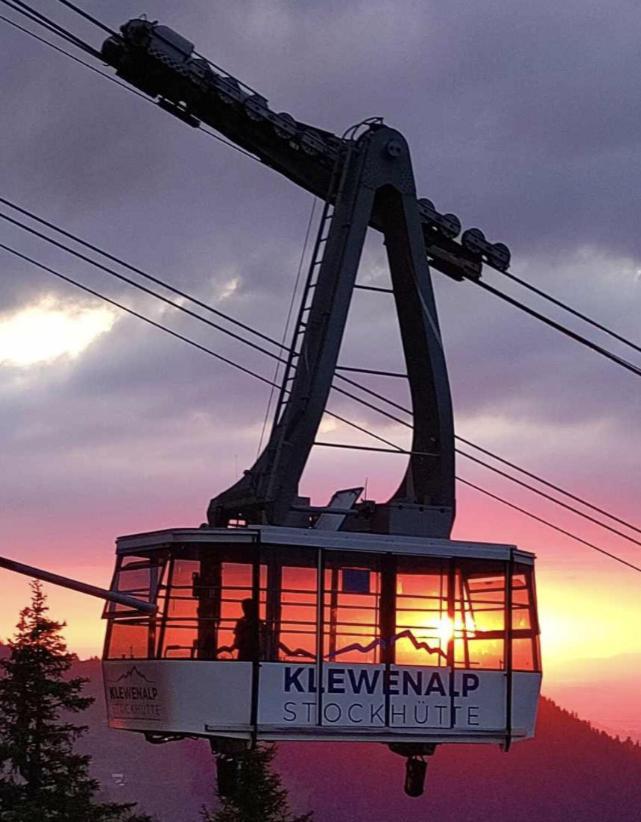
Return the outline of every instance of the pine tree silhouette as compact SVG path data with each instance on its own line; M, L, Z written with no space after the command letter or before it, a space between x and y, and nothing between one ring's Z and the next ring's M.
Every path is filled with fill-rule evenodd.
M46 597L39 582L31 583L31 604L22 610L14 638L9 643L9 656L0 663L0 822L153 822L147 815L134 813L134 804L101 803L95 798L100 786L89 774L90 756L75 753L74 745L87 729L69 721L70 715L84 711L94 700L81 694L87 679L67 676L75 657L68 650L61 631L65 625L49 618Z
M312 812L299 816L293 815L290 809L286 790L282 785L279 776L271 768L276 751L275 745L265 745L246 751L237 757L237 772L234 789L222 796L219 789L220 808L213 812L204 812L203 817L206 822L312 822L313 816Z

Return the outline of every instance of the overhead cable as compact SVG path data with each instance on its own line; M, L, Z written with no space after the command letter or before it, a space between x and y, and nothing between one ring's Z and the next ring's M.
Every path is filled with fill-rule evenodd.
M96 253L151 282L164 288L176 295L250 333L264 341L272 344L281 350L285 349L285 345L279 343L271 337L263 333L205 302L163 280L85 240L78 236L43 218L31 211L4 197L0 196L0 203L5 205L63 236ZM79 256L73 249L49 240L70 253ZM14 221L17 226L29 231L33 231L24 224ZM48 236L35 232L43 239L49 241ZM83 260L93 263L89 258L82 256Z
M193 340L142 314L64 274L0 242L0 248L13 255L25 261L91 295L104 301L113 306L174 337L259 380L271 386L271 381L254 371L241 365L234 361Z
M455 448L456 453L517 484L536 494L633 543L641 548L641 541L596 518L516 477L509 474L459 448ZM559 486L545 480L513 463L506 460L486 449L480 447L470 441L455 435L455 439L465 442L474 448L566 496L640 534L641 529L572 493L566 491ZM412 424L381 408L338 387L333 386L334 390L351 398L391 420L411 429ZM392 401L379 393L357 383L350 381L359 388L369 394L409 414L410 410Z
M68 0L58 0L58 2L74 11L77 14L88 20L107 33L113 36L119 36L118 33L96 18L91 15L83 9Z
M224 356L184 335L179 333L135 310L99 292L21 252L0 242L0 248L18 258L29 263L71 285L103 301L174 337L242 372L253 377L274 388L280 388L280 386L257 372L240 364L234 360ZM325 414L336 419L357 430L387 444L393 445L392 443L357 424L330 410L326 409Z
M128 84L80 59L76 56L6 17L0 15L0 20L10 25L43 44L72 60L76 63L108 80L121 88L143 100L157 109L159 108L155 100L144 94ZM195 129L208 137L259 163L263 163L259 157L222 137L202 123ZM74 41L70 40L57 31L44 26L54 34L76 45ZM0 2L11 7L12 0L0 0ZM98 53L92 55L102 60L102 56ZM39 20L34 19L34 22L41 24ZM16 7L15 11L22 13ZM29 15L23 14L23 16L29 17Z
M107 252L25 209L6 198L0 197L0 202L76 242L182 297L268 342L282 351L285 347L272 338L201 301L187 293ZM0 215L3 218L91 264L173 307L199 320L270 357L282 363L284 358L217 324L153 291L99 263L5 215ZM464 438L457 436L457 439L504 464L603 515L639 533L641 529L549 481L535 474ZM333 390L407 428L412 428L411 423L339 386L333 385ZM336 378L406 414L411 415L411 410L370 388L337 372ZM603 523L525 483L507 474L502 474L517 484L523 485L533 492L560 505L624 537L629 538L607 524ZM496 473L503 473L481 460L477 460L480 464ZM462 456L475 459L461 450L457 450Z
M641 368L616 355L568 328L547 317L479 279L473 282L544 323L636 375L641 377ZM32 8L21 0L0 0L4 4L53 31L101 60L101 54L72 34ZM508 274L513 280L603 331L641 352L640 347L597 322L513 275ZM68 0L58 0L62 3L88 19L109 33L118 36L114 31ZM221 138L213 132L205 130L207 134L260 162L258 157ZM359 288L376 291L388 291L390 290L370 286L358 285ZM144 95L139 95L153 103L156 103ZM489 264L503 274L507 273Z
M641 368L616 355L568 328L547 317L479 279L472 281L504 300L542 322L634 374L641 377ZM94 56L102 59L100 53L49 20L20 0L0 0L1 2L19 12L15 4L31 12L31 15L22 12L26 16L53 31ZM608 334L637 350L641 350L638 346L625 338L552 297L513 275L509 275L521 284L593 325ZM201 123L200 129L213 138L261 163L255 155L228 141L211 131L203 128ZM391 289L360 285L355 287L367 290L390 293ZM137 92L139 96L156 106L155 100ZM89 18L112 34L112 30L92 18ZM64 4L82 13L77 7L65 0ZM114 80L110 75L97 71L101 75ZM117 84L132 91L127 85L117 82ZM82 61L75 60L82 65L93 69ZM493 268L502 273L506 273L489 264ZM43 43L53 45L39 38ZM65 54L64 50L56 49Z
M6 6L32 22L68 42L81 50L98 59L102 59L100 52L65 28L56 23L50 18L20 0L0 0Z
M192 317L254 349L270 357L285 361L276 354L209 319L174 301L167 297L96 261L77 251L71 249L63 244L39 231L20 222L5 214L0 214L0 219L4 220L71 254L135 288Z
M581 312L573 308L566 303L554 297L528 282L508 271L500 271L501 274L545 300L564 310L574 316L589 324L627 346L641 353L641 346L624 337L606 326Z
M630 522L615 515L558 485L547 480L537 474L527 470L515 463L510 461L462 436L456 435L457 440L473 448L495 460L513 469L543 485L552 489L590 509L607 517L631 530L641 534L641 529Z
M479 279L471 281L477 285L515 307L553 328L576 342L588 348L637 376L641 376L641 368L605 349L601 346L563 325L545 316L516 299L483 281Z
M532 513L521 507L516 505L493 493L457 475L456 480L489 497L550 528L568 537L593 549L602 554L631 569L641 573L641 567L635 565L616 555L611 553L565 529L555 525L549 521Z
M63 55L84 67L146 101L150 102L148 97L131 86L122 82L115 77L101 70L82 60L64 49L22 26L18 23L0 14L0 20L10 25L16 29ZM5 2L5 0L0 0L0 2Z
M272 381L233 360L229 359L183 335L116 301L64 274L0 242L0 248L17 257L90 294L160 330L225 363L246 374L254 377L265 384L272 385ZM527 516L587 546L635 571L641 572L641 568L579 537L571 532L567 531L532 513L472 483L457 476L457 480ZM333 416L366 433L371 433L360 427L326 410L328 416ZM395 451L403 452L402 448L390 442ZM363 447L357 446L358 450L383 450Z
M536 488L530 484L511 475L460 449L456 449L456 452L467 459L527 489L552 502L615 534L641 547L641 541L628 535L623 532L580 510L554 497L547 493Z
M239 341L257 351L282 363L286 362L285 358L205 317L95 260L47 235L5 214L0 214L0 218L97 268L110 275L180 311ZM37 221L113 260L151 281L162 286L175 293L251 332L281 349L281 345L271 338L240 322L231 319L222 312L155 277L132 266L65 231L15 205L5 198L0 197L0 203L4 203L28 215ZM404 421L345 389L334 385L333 390L401 424L409 425ZM376 393L345 376L337 374L337 378L368 393ZM389 404L396 405L393 401L386 399Z

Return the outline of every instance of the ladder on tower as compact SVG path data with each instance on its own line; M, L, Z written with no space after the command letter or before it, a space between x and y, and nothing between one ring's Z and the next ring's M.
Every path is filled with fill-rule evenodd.
M304 355L304 341L314 294L322 264L334 213L342 195L350 157L354 149L354 140L345 141L345 152L340 152L334 164L326 197L320 219L295 325L280 387L273 423L274 428L278 425L282 418L301 359ZM308 369L310 364L306 363Z

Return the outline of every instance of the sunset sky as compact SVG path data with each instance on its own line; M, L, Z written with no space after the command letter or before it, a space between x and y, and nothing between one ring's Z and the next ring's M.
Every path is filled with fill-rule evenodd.
M640 344L639 307L641 296L641 99L640 6L627 0L520 3L413 0L174 2L167 0L89 2L82 4L114 28L144 11L194 41L199 51L264 94L273 108L337 133L368 116L379 115L406 135L412 151L418 194L512 248L512 271ZM110 581L114 538L121 534L202 523L210 497L234 481L256 456L268 395L267 387L0 251L0 554L101 585ZM2 23L2 195L280 339L313 199L278 174L229 149ZM457 432L638 525L641 406L640 380L470 285L433 274L448 359ZM633 680L641 679L641 575L461 485L454 538L514 543L535 552L548 691L593 659ZM2 241L270 377L274 363L2 222ZM403 471L403 457L315 449L301 489L320 505L338 488L367 483L369 497L382 500L393 491ZM340 362L347 365L397 370L403 367L392 302L385 296L359 293L354 301ZM641 549L460 458L457 473L640 566ZM49 588L53 614L68 621L69 644L82 655L100 653L100 602ZM27 580L0 571L0 639L9 636L27 594ZM338 396L330 407L402 446L408 443L407 430ZM628 359L635 354L550 308L487 269L486 281L546 312ZM381 237L372 236L364 256L360 281L387 285ZM98 47L103 34L55 3L32 1ZM328 419L321 436L332 441L367 443ZM398 384L376 378L367 384L400 400L406 399ZM622 710L638 713L630 698Z

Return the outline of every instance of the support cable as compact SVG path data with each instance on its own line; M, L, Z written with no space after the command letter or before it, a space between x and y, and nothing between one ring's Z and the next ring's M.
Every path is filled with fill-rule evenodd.
M612 514L577 495L506 459L493 452L478 445L472 441L456 434L455 439L471 447L501 463L560 493L592 510L613 520L635 532L641 534L641 528L617 516ZM479 463L485 467L552 500L574 512L583 515L583 513L572 507L564 504L511 476L466 453L460 449L455 449L457 453ZM352 380L352 384L372 396L410 415L410 410L375 391ZM373 404L365 403L360 399L349 393L343 391L347 396L408 428L412 427L410 423L384 411ZM602 525L620 536L628 537L617 530L604 525ZM597 520L585 515L589 519L598 524L602 524ZM630 538L640 546L641 542Z
M455 448L456 453L517 484L536 494L633 543L641 548L641 541L596 518L516 477L509 474L459 448ZM626 521L573 494L502 458L492 452L478 446L470 441L455 435L455 439L465 442L472 447L505 464L566 496L640 534L641 529ZM346 396L388 418L408 428L412 428L412 424L371 403L366 401L343 389L333 386L334 390ZM352 384L407 413L412 412L368 388L352 381Z
M100 52L85 42L68 30L56 23L50 18L20 0L0 0L6 6L27 19L68 42L93 57L102 60L102 56Z
M27 35L70 59L84 67L126 90L146 101L150 102L149 98L129 85L122 82L115 77L97 68L58 46L1 14L0 20L8 24ZM0 0L0 2L5 2L5 0Z
M108 297L93 289L10 247L0 243L0 248L17 257L90 294L160 330L229 365L244 373L254 377L264 383L272 385L270 380L233 360L229 359L183 335ZM525 515L589 547L635 571L641 572L641 568L630 563L618 556L609 552L546 520L472 483L457 476L457 480ZM350 422L326 410L327 415L334 416L351 425ZM403 449L391 443L394 450L402 453Z
M286 347L267 335L181 290L108 252L26 209L6 198L0 196L0 202L42 225L139 275L145 279L163 287L173 293L218 316L284 351ZM58 241L31 227L7 215L0 214L0 218L69 253L151 296L155 297L169 305L227 334L266 355L275 358L280 363L287 362L284 358L236 334L146 287ZM355 387L411 415L411 411L367 387L341 374L336 374L338 379ZM382 410L344 389L333 387L340 393L371 409L383 414L393 421L409 426L407 422Z
M230 359L221 355L209 348L200 344L195 341L140 313L54 269L0 242L0 248L9 253L72 285L89 294L100 299L156 328L165 332L235 368L271 386L271 381L255 371L245 367Z
M264 341L269 343L283 350L285 347L269 336L202 301L187 292L177 288L161 278L152 275L140 268L131 264L70 232L5 198L0 195L0 203L5 205L65 237L119 265L149 281L166 289L176 295L250 333ZM61 244L59 246L69 253L79 257L78 252ZM18 221L12 221L26 231L34 231ZM49 242L56 242L43 234L37 233L39 237ZM83 256L80 258L94 264L89 258Z
M375 433L370 430L347 419L334 412L329 415L336 419L345 423L349 426L390 447L392 449L397 452L402 452L402 448L391 441Z
M578 343L590 349L637 376L641 376L641 368L603 348L603 347L533 309L498 289L479 279L473 281L476 285L493 294L508 303L553 328Z
M78 6L68 0L58 0L58 2L74 11L77 14L88 20L107 33L113 36L119 36L118 33Z
M54 239L4 214L0 214L0 218L30 233L94 266L139 290L190 316L260 352L268 356L286 362L283 358L276 354L230 330L198 314L182 305L135 281L130 278L111 269L79 252L73 250Z
M640 541L560 500L505 472L459 449L455 449L456 453L491 471L548 500L632 543L641 548L641 541ZM392 448L385 448L321 441L315 441L315 445L334 448L391 453L413 456L437 456L437 453L403 449L391 443Z
M31 227L5 214L0 214L0 218L90 264L150 296L154 297L166 304L224 333L267 356L275 359L280 363L286 363L285 358L210 320L120 273L98 262ZM334 386L334 390L373 410L377 411L394 421L407 425L408 423L342 388ZM193 299L184 292L168 285L163 281L125 263L110 255L106 255L151 280L188 299ZM194 300L198 305L224 317L229 320L228 316L200 301ZM370 392L367 388L363 387L346 377L336 375L342 380ZM259 332L252 330L252 332L278 346L274 340ZM52 224L39 218L33 217L55 230L59 230ZM0 202L7 203L12 204L4 198L0 198ZM249 326L238 323L247 330L251 330ZM99 253L104 253L93 246L89 246ZM66 232L61 233L73 237Z
M497 461L513 469L543 485L556 491L590 509L605 516L635 532L641 534L641 529L630 522L623 519L595 505L584 498L574 494L561 486L551 482L536 474L527 470L513 462L510 461L489 450L482 447L470 440L456 434L456 439L466 445L471 447Z
M641 368L610 352L593 342L538 312L481 280L472 280L478 285L551 327L636 375L641 377ZM20 0L0 0L4 4L70 42L98 59L103 59L100 53L68 31ZM512 274L506 274L520 284L603 331L640 352L641 348L634 343L543 292ZM58 0L62 3L88 19L112 35L116 33L68 0ZM209 135L259 162L259 158L209 131L202 129ZM357 288L388 293L392 290L372 286L358 285ZM139 95L155 105L155 102L144 95ZM113 80L108 74L103 75ZM124 84L117 83L127 88ZM88 65L79 61L83 65Z
M467 459L527 489L571 512L580 516L587 520L636 545L641 547L641 541L632 537L592 516L581 511L573 506L562 501L545 492L538 489L526 482L514 477L507 473L460 449L456 449L457 453Z
M69 52L8 18L0 15L0 20L10 25L43 44L74 61L78 64L118 86L143 100L157 109L158 105L155 100L113 76L85 62ZM260 158L243 148L222 137L212 130L201 123L196 130L262 165ZM48 29L54 34L68 41L72 42L54 29ZM30 17L23 13L23 15L42 25L39 20ZM4 4L10 6L10 0L0 0ZM101 55L97 54L98 59L102 59ZM19 9L15 8L18 13L22 13Z
M248 368L181 334L135 310L101 293L15 249L0 242L0 248L18 258L23 260L67 283L101 300L176 338L242 372L274 388L280 388L280 386L252 369ZM386 444L394 445L387 440L369 431L363 427L331 411L326 409L324 413L338 420L360 432L365 433Z
M501 274L556 306L561 308L572 315L589 324L620 342L641 353L641 346L631 341L599 322L586 315L528 282L508 271L500 271Z
M532 513L521 507L516 505L457 475L456 480L487 496L556 531L572 539L585 545L633 570L641 573L641 567L635 565L616 555L609 552L571 532L557 526L547 520Z
M268 336L180 290L160 278L155 277L67 231L0 196L0 202L10 207L40 223L151 281L211 312L283 350L284 346ZM227 334L266 355L283 362L283 358L184 307L87 257L12 218L0 214L0 218L5 219L91 264L175 308ZM529 477L640 534L641 529L570 492L464 438L457 436L457 439L515 470ZM403 426L411 428L411 423L358 396L347 390L334 385L333 390ZM375 398L411 416L411 410L390 399L384 395L341 374L336 374L337 379L347 383ZM620 532L572 507L507 474L502 474L514 482L523 485L533 492L553 501L623 537L628 538ZM502 473L483 461L476 460L487 469ZM457 453L470 459L476 459L458 449Z

